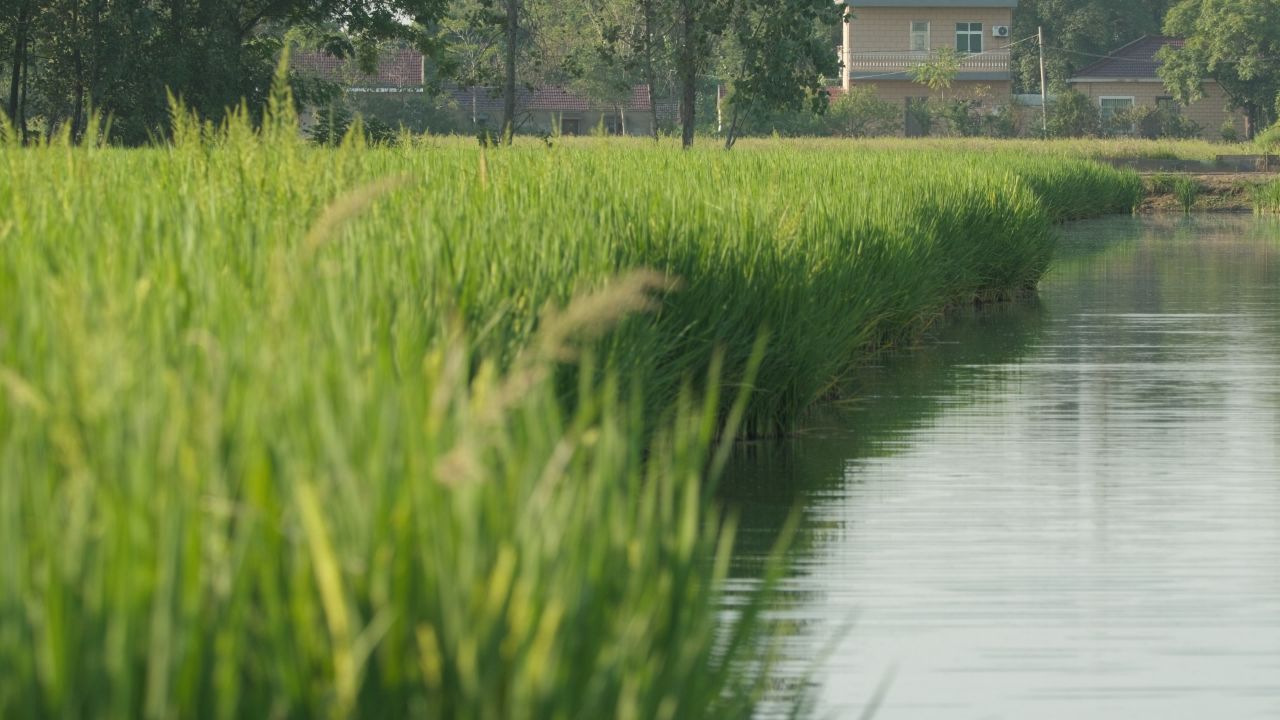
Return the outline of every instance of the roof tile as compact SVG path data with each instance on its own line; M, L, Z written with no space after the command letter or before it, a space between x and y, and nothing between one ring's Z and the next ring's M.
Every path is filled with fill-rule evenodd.
M360 72L353 61L314 51L299 52L292 59L293 69L301 74L343 84L354 88L403 89L423 87L423 55L414 49L399 49L382 54L375 74ZM563 112L607 111L619 106L610 103L596 102L560 86L546 86L531 89L523 88L517 89L517 107L519 112L538 111ZM500 114L502 110L501 90L497 88L448 86L445 90L459 107L480 114ZM632 87L629 97L620 105L626 112L647 112L650 108L646 84ZM666 109L660 104L660 112Z
M372 74L363 73L352 60L339 58L329 54L315 51L304 51L296 53L291 59L291 67L299 73L355 87L366 88L395 88L399 89L418 88L423 85L423 56L413 49L396 49L381 53L376 71Z
M1099 60L1077 71L1070 81L1078 81L1083 78L1154 79L1158 77L1156 71L1161 63L1154 57L1164 46L1181 47L1185 42L1181 39L1159 36L1145 36L1113 51L1108 57Z

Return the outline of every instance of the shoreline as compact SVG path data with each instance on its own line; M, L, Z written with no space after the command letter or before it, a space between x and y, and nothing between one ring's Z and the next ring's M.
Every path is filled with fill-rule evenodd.
M1140 214L1149 214L1169 212L1250 213L1255 211L1254 193L1260 188L1275 182L1280 175L1276 173L1246 172L1182 173L1160 172L1141 174L1146 195L1136 212ZM1179 198L1176 183L1188 178L1195 183L1194 197L1188 207L1184 207L1183 199Z

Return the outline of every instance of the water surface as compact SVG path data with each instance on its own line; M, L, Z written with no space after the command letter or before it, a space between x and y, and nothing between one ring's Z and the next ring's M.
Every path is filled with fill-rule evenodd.
M855 718L888 672L894 677L876 718L1280 718L1280 223L1248 216L1109 219L1072 225L1037 301L963 315L916 349L889 359L856 379L863 401L816 416L807 432L782 444L748 446L734 462L728 480L743 508L743 546L735 570L746 585L792 507L801 502L801 529L790 556L795 565L775 613L794 625L783 649L793 678L811 671L820 715Z

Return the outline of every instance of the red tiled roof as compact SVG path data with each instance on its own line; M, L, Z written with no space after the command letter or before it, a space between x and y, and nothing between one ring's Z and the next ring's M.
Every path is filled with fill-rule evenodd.
M300 51L293 55L290 62L292 69L301 74L338 83L355 88L394 88L398 89L421 88L423 84L423 56L413 49L396 49L381 53L376 71L372 74L363 73L353 59L341 59L326 53L314 51Z
M382 53L375 73L367 74L360 71L355 61L315 51L297 52L291 60L291 67L302 75L319 78L354 88L407 89L423 87L423 56L415 49L399 49ZM542 111L561 112L610 111L619 106L612 103L595 101L560 86L546 86L530 89L520 87L517 91L517 108L519 112ZM447 86L444 90L461 109L479 114L501 115L503 105L500 88L474 86L469 87ZM649 112L647 85L637 84L620 107L627 112ZM659 112L674 115L673 103L659 103Z
M532 89L518 88L516 102L518 110L522 112L535 111L567 112L598 111L613 110L616 106L610 103L594 101L559 86L547 86ZM472 86L468 87L450 87L448 92L459 107L470 111L474 106L476 113L501 114L503 103L500 88ZM646 112L650 109L646 84L632 87L630 97L620 105L626 112Z
M1185 43L1182 39L1159 36L1145 36L1111 52L1108 57L1099 60L1079 70L1069 81L1075 81L1081 78L1154 79L1158 77L1156 71L1160 63L1155 57L1160 49L1167 46L1180 47Z

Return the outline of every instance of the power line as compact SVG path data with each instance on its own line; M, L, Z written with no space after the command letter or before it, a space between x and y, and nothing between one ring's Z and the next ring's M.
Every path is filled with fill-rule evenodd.
M1147 62L1160 63L1154 58L1129 58L1112 54L1108 55L1102 55L1075 50L1050 46L1045 45L1044 50L1053 50L1066 53L1100 59L1115 59L1124 60L1132 62ZM1250 59L1262 61L1280 61L1280 56L1258 56Z

